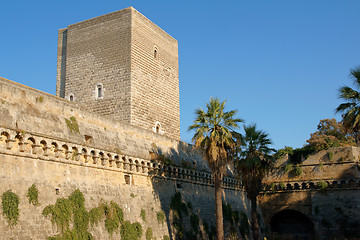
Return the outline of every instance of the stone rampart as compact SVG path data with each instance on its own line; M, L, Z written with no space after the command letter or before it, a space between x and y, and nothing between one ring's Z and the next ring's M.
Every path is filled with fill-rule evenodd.
M191 203L193 213L198 215L201 225L206 222L209 226L215 225L214 193L212 176L198 154L191 146L148 131L121 123L89 113L78 108L76 104L49 94L0 78L0 195L9 189L20 197L20 217L17 225L10 228L4 216L0 215L0 239L43 239L58 233L58 229L52 225L50 220L41 214L46 205L53 205L60 198L67 198L77 188L84 194L86 210L96 207L102 202L114 201L123 209L125 218L131 222L139 222L142 226L143 232L142 239L145 239L145 230L151 227L157 239L162 239L164 234L173 238L173 227L171 223L170 203L175 193L180 191L185 202ZM239 185L239 181L227 176L224 180L224 201L232 206L233 210L243 211L249 215L248 203L243 190ZM96 239L106 239L119 238L119 232L115 232L112 237L106 230L103 223L88 229ZM26 196L28 189L34 183L39 190L39 206L30 205ZM170 164L151 160L153 154L174 160ZM190 215L184 219L185 229L191 229ZM161 223L157 219L160 211L165 212L165 222ZM140 215L142 210L146 212L145 222ZM184 161L192 164L181 166Z
M266 225L274 231L278 231L283 233L301 231L306 225L301 215L309 219L307 232L312 228L314 232L307 235L298 235L306 238L315 237L319 239L342 239L346 238L351 239L356 238L360 236L360 227L359 222L360 210L359 206L360 192L359 149L355 147L345 147L341 148L334 148L320 151L303 160L300 165L291 165L287 155L278 161L276 166L267 179L262 194L258 197ZM290 221L296 229L283 225L285 221ZM284 228L278 229L279 225Z

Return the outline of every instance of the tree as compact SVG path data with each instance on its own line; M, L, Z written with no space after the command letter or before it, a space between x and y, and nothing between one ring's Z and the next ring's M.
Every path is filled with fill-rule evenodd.
M342 121L346 130L349 132L354 134L355 141L358 147L360 144L360 138L359 140L360 134L359 135L360 127L360 93L357 91L347 86L339 88L339 97L347 102L341 104L337 107L335 111L337 112L343 113L342 116L343 120ZM360 67L351 70L350 73L351 78L354 80L354 84L357 89L360 89Z
M275 150L269 147L272 143L266 132L256 129L256 124L244 126L244 134L239 135L238 155L234 164L237 171L243 182L248 198L251 202L251 223L253 235L253 239L258 240L260 235L259 226L259 222L257 212L257 197L261 190L263 185L262 182L266 174L271 168L273 165L273 158L270 154Z
M317 127L317 131L314 133L312 133L310 139L306 140L309 144L315 151L319 151L324 149L328 149L332 147L346 146L350 146L354 145L354 139L353 135L348 133L345 128L342 122L339 122L334 119L324 119L319 122Z
M226 165L232 160L232 154L235 149L236 141L234 138L234 130L238 128L238 124L244 120L235 117L237 110L227 111L224 110L226 101L220 102L220 100L216 98L211 98L208 104L206 104L207 112L200 108L195 111L196 119L194 120L194 124L189 127L189 130L195 130L195 133L192 139L196 147L200 149L212 172L214 177L215 193L216 228L217 236L217 240L222 240L224 237L222 203L222 183L223 175L226 169Z

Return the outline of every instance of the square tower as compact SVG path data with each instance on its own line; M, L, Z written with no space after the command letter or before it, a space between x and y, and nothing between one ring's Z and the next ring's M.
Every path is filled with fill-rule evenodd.
M178 45L177 41L133 8L130 7L122 10L70 25L66 29L59 29L58 42L57 78L56 95L78 103L80 107L103 116L108 116L120 121L179 140L180 134L179 88L178 67Z

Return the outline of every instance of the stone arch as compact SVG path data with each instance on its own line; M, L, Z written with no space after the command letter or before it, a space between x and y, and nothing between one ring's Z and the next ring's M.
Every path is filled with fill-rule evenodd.
M7 132L3 131L1 134L2 138L5 140L11 139L10 138L10 134Z
M156 121L154 127L152 129L154 133L162 135L163 133L164 135L164 131L163 131L161 123L158 121Z
M96 84L95 87L95 99L103 99L105 90L102 83L101 84L100 82Z
M291 236L295 239L314 239L315 237L314 227L314 223L304 214L298 211L291 209L285 209L273 215L270 221L270 227L272 232L281 235Z

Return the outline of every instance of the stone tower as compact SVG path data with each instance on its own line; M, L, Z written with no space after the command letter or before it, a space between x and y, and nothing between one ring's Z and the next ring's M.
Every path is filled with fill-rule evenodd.
M70 25L66 29L59 29L58 42L57 79L56 95L78 103L80 107L103 116L108 116L120 121L179 140L180 134L179 88L178 69L178 46L177 41L133 8L130 7L122 10Z

